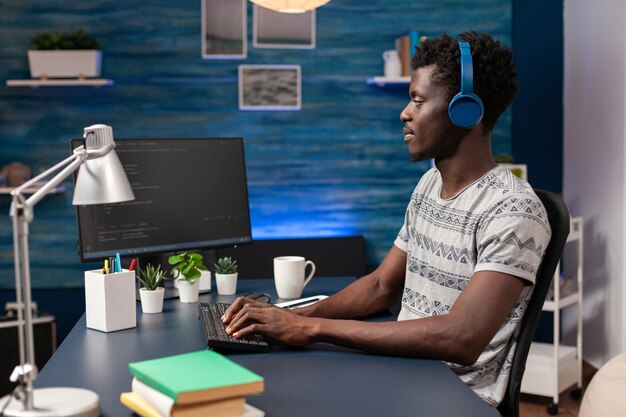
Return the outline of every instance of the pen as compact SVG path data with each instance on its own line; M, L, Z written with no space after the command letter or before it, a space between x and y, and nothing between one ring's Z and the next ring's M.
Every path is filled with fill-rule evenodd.
M109 273L114 273L116 272L115 259L113 256L110 256L109 259Z
M109 266L108 261L106 258L104 261L104 265L103 272L104 274L108 274L109 272Z
M287 308L291 309L291 308L313 304L316 302L320 301L324 298L318 297L312 297L314 298L305 299L301 301L297 302L292 303L294 304L285 303L289 305L287 305L282 308Z
M116 252L116 256L115 254L116 260L116 267L117 271L115 272L122 272L121 261L119 252Z
M133 271L135 267L136 263L136 259L134 258L133 258L131 263L129 267L129 271Z

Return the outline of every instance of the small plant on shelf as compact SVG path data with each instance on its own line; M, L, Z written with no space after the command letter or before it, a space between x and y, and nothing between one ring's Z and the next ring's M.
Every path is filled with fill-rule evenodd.
M182 275L187 282L193 283L201 277L201 270L207 270L207 267L203 263L203 256L198 253L183 252L178 254L173 255L168 258L168 263L173 266L171 272L174 278L179 279Z
M38 34L33 37L31 41L33 50L92 50L99 49L99 42L92 36L83 29L78 29L69 33L55 32L47 32Z
M507 168L513 172L513 174L522 179L525 180L527 179L527 166L524 164L519 164L515 163L515 159L512 155L508 154L500 154L495 156L494 157L494 161L499 164Z
M144 269L138 268L139 274L137 275L137 279L143 286L145 288L150 291L154 291L158 289L163 281L165 272L161 270L161 266L154 267L152 264L148 263Z
M220 274L224 275L237 273L238 269L237 261L230 257L221 257L214 265L216 274Z
M497 163L506 163L511 164L515 163L515 159L513 155L507 154L499 154L494 156L494 161Z
M31 40L31 48L28 52L29 67L32 78L38 78L44 80L51 78L77 78L82 79L99 77L101 72L102 53L99 49L99 42L82 28L74 31L65 33L59 32L46 32L35 35Z

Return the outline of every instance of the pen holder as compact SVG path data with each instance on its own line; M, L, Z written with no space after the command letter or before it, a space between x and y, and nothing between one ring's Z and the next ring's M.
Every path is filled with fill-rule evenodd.
M109 332L136 327L136 317L135 272L124 270L118 273L103 274L102 270L85 271L85 293L86 315L86 327L105 332Z

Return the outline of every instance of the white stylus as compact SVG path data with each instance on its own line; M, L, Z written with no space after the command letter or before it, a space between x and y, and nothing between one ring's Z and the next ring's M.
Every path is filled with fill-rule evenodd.
M303 307L310 305L329 297L325 295L317 295L313 296L294 300L278 303L274 304L278 307L285 308Z

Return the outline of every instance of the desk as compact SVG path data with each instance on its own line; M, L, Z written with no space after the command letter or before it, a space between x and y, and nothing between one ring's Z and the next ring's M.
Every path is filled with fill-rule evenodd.
M229 355L232 360L263 376L265 380L265 392L259 396L248 396L247 402L265 411L267 417L332 417L403 416L482 417L499 415L477 396L442 362L434 360L412 359L372 355L323 344L315 344L309 348L280 350L269 353L241 353ZM195 303L186 305L175 299L165 301L163 314L141 314L141 305L137 302L138 328L109 333L104 333L86 328L84 314L42 370L35 383L36 387L64 386L83 387L94 391L100 395L103 416L115 417L133 415L119 401L120 392L130 391L131 376L128 370L128 362L154 358L203 349L206 345ZM331 294L350 283L353 278L314 278L306 288L303 297L319 294ZM238 294L261 290L269 292L277 300L272 280L239 280ZM232 302L234 296L217 296L214 291L210 294L200 296L200 300L212 298L219 302Z

